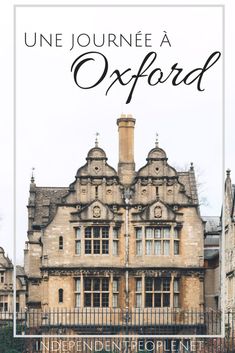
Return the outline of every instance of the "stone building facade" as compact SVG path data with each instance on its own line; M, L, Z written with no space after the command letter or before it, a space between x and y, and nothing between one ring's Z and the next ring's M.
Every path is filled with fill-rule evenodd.
M122 115L117 121L119 136L119 161L117 171L108 164L105 151L96 144L88 152L85 165L79 168L74 181L68 187L38 187L33 177L31 181L28 208L28 239L25 250L25 270L28 281L28 308L38 308L44 310L52 308L86 308L90 310L97 308L109 310L117 308L132 309L137 308L143 310L190 308L200 309L204 308L204 266L203 239L204 225L199 212L199 205L193 164L187 172L178 172L168 164L166 152L157 143L147 156L147 163L136 172L134 158L134 137L135 119L129 115Z
M230 175L230 170L227 170L227 175L225 183L225 192L224 215L225 247L225 306L226 310L231 311L235 311L235 187L232 183Z
M205 277L205 308L210 308L216 310L220 309L221 305L220 301L221 285L221 241L222 235L221 218L218 216L208 216L203 218L205 223L204 242L204 255Z
M0 247L0 313L4 318L4 313L12 313L14 309L13 298L13 265L11 260L6 256L4 251L2 247ZM21 266L16 266L16 312L24 311L26 306L26 296L27 292L26 281L24 270Z

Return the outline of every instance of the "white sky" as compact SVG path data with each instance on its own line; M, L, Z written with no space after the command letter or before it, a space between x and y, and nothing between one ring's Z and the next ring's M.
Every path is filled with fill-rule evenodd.
M165 75L169 74L171 66L176 62L185 69L185 73L197 67L202 67L209 55L216 50L222 51L222 17L220 8L155 8L17 8L17 31L16 142L16 211L17 259L21 262L27 228L27 211L26 207L28 196L31 168L35 166L35 177L37 186L68 186L73 180L77 169L84 164L88 150L94 145L95 131L100 133L100 146L106 150L109 164L116 168L118 160L118 140L116 120L122 113L131 113L136 118L135 141L135 159L137 169L144 165L147 154L154 145L155 133L159 134L160 147L166 150L170 164L183 167L193 161L203 183L203 196L207 198L209 205L201 208L202 215L219 215L222 199L222 58L205 75L202 85L206 91L198 92L195 85L173 87L170 82L150 88L143 77L138 82L130 104L125 104L131 85L124 87L116 84L105 97L105 91L112 81L109 77L114 70L132 68L132 74L136 74L145 55L150 51L157 51L158 57L152 68L161 67ZM13 102L12 12L12 2L0 3L1 43L1 106L0 135L2 171L0 187L1 204L0 209L0 243L12 258L13 218ZM97 48L90 46L69 51L71 34L96 33L132 34L139 32L152 34L152 48ZM89 90L81 90L74 84L70 67L76 57L90 50L97 50L105 54L109 62L109 71L104 81L96 88ZM232 102L231 55L231 38L234 28L227 26L226 89L226 153L225 168L230 168L234 177L235 164L232 155L234 144L232 138L234 106ZM63 33L64 44L63 48L27 48L24 44L24 32L31 34L35 32L44 34L53 33ZM160 47L163 31L167 31L172 47ZM89 73L94 75L97 70L89 66ZM232 12L230 3L228 14Z

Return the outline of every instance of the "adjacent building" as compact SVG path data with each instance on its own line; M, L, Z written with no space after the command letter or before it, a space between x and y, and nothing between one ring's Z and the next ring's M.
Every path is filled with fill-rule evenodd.
M2 247L0 247L0 310L1 318L3 318L5 313L12 313L14 309L13 300L13 265L11 260L6 256L4 251ZM26 294L27 290L26 285L26 278L23 267L19 266L16 266L16 312L24 311L26 306Z
M202 217L205 223L204 242L204 255L205 277L205 294L204 292L205 300L205 309L210 308L216 311L220 309L221 305L220 301L221 285L221 239L222 235L221 218L213 216Z
M235 185L232 184L230 174L230 170L227 170L227 175L225 183L225 191L224 216L225 242L225 277L226 275L225 282L225 306L227 311L234 311L235 307Z

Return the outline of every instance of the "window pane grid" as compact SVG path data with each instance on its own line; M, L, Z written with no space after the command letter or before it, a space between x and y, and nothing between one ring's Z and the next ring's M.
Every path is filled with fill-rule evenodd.
M146 277L145 280L145 306L148 307L169 307L170 305L170 287L171 279L167 277L168 278L156 278Z
M105 254L109 254L109 239L108 241L109 235L109 227L103 227L95 226L93 227L86 227L85 230L85 254L94 254L98 255Z
M87 307L108 307L109 305L109 278L84 278L84 306Z
M144 249L145 247L145 255L155 255L159 256L163 255L168 256L172 253L175 255L179 254L180 245L179 232L178 228L172 228L172 234L171 231L171 227L164 226L160 227L145 227L145 239L144 237L145 244ZM138 242L141 238L138 234L138 229L142 228L136 228L136 255L140 255L142 251L141 246L141 239L139 244ZM171 246L173 247L171 251Z

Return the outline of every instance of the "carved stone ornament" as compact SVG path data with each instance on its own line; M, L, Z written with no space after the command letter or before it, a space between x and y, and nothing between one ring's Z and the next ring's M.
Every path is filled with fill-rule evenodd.
M142 195L146 195L147 194L147 190L146 189L142 189L141 194Z
M99 173L100 169L100 167L96 165L96 166L93 167L94 172L97 174Z
M101 216L101 210L99 206L95 206L93 209L93 217L96 218L100 218Z
M162 210L160 206L156 206L154 210L154 217L157 218L161 218L162 216Z

